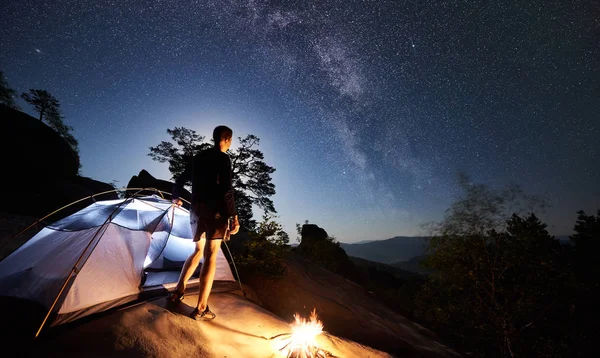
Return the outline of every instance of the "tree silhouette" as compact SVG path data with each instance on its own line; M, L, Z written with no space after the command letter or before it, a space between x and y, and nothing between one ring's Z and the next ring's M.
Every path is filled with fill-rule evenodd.
M49 115L51 116L55 116L60 113L60 105L59 101L55 97L45 90L34 89L30 89L29 93L25 92L21 94L21 98L34 107L35 111L39 113L39 120L41 121Z
M25 101L32 105L39 114L39 121L45 120L49 126L57 132L67 143L75 153L79 160L78 140L72 135L73 127L65 124L64 119L60 111L60 102L46 90L30 89L28 93L22 93L21 96ZM79 169L81 168L81 164L79 161Z
M544 210L548 205L542 198L527 194L517 185L512 184L500 189L493 189L483 184L473 183L468 175L460 173L458 177L458 183L464 195L457 200L446 211L445 219L440 222L432 222L424 224L423 228L438 236L446 235L484 234L490 230L502 231L506 229L506 222L513 213L523 215L529 212L539 212Z
M568 330L549 329L546 325L550 322L558 322L564 319L568 305L568 293L573 288L574 278L573 273L566 261L567 249L556 239L547 232L546 225L539 220L533 212L519 214L509 211L518 209L527 201L540 202L540 200L526 195L515 186L504 190L493 190L484 185L476 185L463 181L464 195L453 204L444 220L437 226L429 247L429 255L424 262L424 266L435 270L436 274L431 276L417 300L420 307L420 317L430 322L440 331L444 331L461 348L481 357L547 356L564 354L563 347L555 343L566 338Z
M598 210L596 216L592 215L588 215L582 210L577 212L578 215L576 224L574 228L575 233L569 238L574 242L578 248L582 249L582 252L595 253L600 249L600 210Z
M255 228L256 222L253 218L253 205L259 207L266 214L275 214L276 210L270 197L275 194L275 186L272 182L271 174L276 170L264 162L264 155L258 148L260 139L256 136L249 133L245 138L238 137L240 145L234 150L227 151L232 161L233 183L236 205L241 225L251 231ZM194 155L204 149L214 144L205 141L205 136L200 135L194 130L182 127L176 127L172 129L167 129L167 133L171 136L172 142L163 141L156 146L150 148L149 156L154 160L163 163L167 162L172 176L171 180L176 180L190 163ZM192 183L185 183L189 187Z
M0 103L5 105L11 108L18 109L19 108L14 99L16 92L10 87L5 79L2 71L0 71Z
M63 122L64 117L58 113L52 112L47 114L46 120L49 126L62 136L76 154L79 154L78 144L78 140L72 135L73 127L67 125Z
M303 224L297 223L296 224L296 230L297 234L296 241L300 243L301 241L302 232L302 228ZM305 225L309 224L309 220L305 220L304 223Z
M598 255L600 248L600 208L595 215L588 215L582 210L578 211L577 219L574 229L575 233L570 237L571 241L575 246L573 251L573 266L577 276L576 299L574 306L576 310L576 322L573 332L579 339L576 343L580 350L588 352L597 351L597 339L600 335L600 328L597 323L600 318L597 307L600 294L600 261Z

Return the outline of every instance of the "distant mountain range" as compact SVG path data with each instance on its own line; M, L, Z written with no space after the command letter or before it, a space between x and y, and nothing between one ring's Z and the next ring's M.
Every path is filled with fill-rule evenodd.
M426 248L430 239L429 237L411 237L400 236L384 240L363 241L356 243L349 244L347 243L340 243L340 245L345 251L348 256L391 265L395 267L414 272L423 272L419 267L418 263L425 257ZM570 244L569 236L564 235L554 237L564 244Z
M390 239L364 242L351 244L345 243L340 243L340 245L346 252L348 256L361 258L372 261L389 264L393 264L404 261L408 261L412 258L424 255L429 239L428 237L411 237L399 236Z
M377 240L363 240L361 241L360 241L352 243L353 244L360 244L369 243Z

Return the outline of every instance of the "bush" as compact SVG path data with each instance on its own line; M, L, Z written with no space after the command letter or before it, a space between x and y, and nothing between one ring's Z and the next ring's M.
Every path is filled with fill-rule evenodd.
M282 261L285 254L289 249L289 236L283 229L280 223L273 221L274 217L269 215L263 215L263 221L258 223L255 230L249 232L249 238L242 243L242 248L237 252L232 253L235 261L243 274L255 274L272 277L281 277L285 271Z

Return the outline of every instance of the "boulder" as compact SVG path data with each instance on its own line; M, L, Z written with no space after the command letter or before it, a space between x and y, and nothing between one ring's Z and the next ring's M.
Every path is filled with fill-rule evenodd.
M299 246L304 247L314 245L320 242L327 240L329 237L328 233L322 228L314 224L303 224L301 232L302 240Z
M301 232L301 241L295 250L300 254L321 265L327 269L335 273L343 276L355 282L361 282L360 273L354 264L349 258L346 253L335 240L331 239L325 230L314 224L303 224Z
M138 174L133 176L127 184L127 188L134 188L138 190L130 190L126 194L126 196L137 195L153 195L151 194L162 195L165 199L170 199L174 183L170 181L155 178L149 172L144 169L142 169ZM189 202L191 201L191 193L185 189L183 191L182 197ZM189 204L184 201L183 207L189 210ZM151 189L156 189L160 191L159 193ZM139 190L139 189L147 188L147 190Z

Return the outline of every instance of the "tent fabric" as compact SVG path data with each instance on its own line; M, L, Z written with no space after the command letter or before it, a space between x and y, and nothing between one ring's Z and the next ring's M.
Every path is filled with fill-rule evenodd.
M53 312L57 316L67 316L71 319L56 319L55 322L63 323L134 300L148 288L142 281L150 281L153 288L160 284L166 289L172 288L179 277L179 271L187 257L194 249L189 222L189 212L184 208L173 206L170 202L154 195L144 197L116 200L98 201L75 213L45 227L23 245L0 262L0 296L16 297L36 302L50 309L56 300ZM223 253L219 249L215 281L235 281L228 262ZM151 280L146 280L149 274L153 276Z

